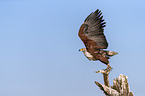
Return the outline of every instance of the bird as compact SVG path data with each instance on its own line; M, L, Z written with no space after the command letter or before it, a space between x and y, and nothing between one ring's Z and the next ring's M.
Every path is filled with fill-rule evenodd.
M106 25L106 23L104 19L103 18L102 12L98 9L96 11L91 13L84 21L79 30L78 35L84 44L86 48L83 48L78 51L82 51L87 58L91 61L96 61L98 60L102 62L102 63L107 65L108 67L109 65L109 61L110 57L114 56L114 55L118 54L117 52L105 50L106 48L107 50L108 44L105 34L104 36L104 28Z

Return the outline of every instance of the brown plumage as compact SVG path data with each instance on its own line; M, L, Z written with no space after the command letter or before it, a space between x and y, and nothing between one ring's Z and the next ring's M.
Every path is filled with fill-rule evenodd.
M101 12L100 10L99 12L98 8L96 11L91 13L85 20L83 24L81 26L78 34L81 39L83 42L86 48L86 50L92 57L92 58L88 60L98 60L104 63L104 64L108 64L109 62L108 60L110 56L112 56L118 53L111 51L105 51L102 49L106 49L108 46L108 44L104 34L104 29L106 22L105 23ZM112 52L113 52L113 55L110 55L107 53ZM88 58L85 51L84 52L85 56ZM83 51L82 49L81 51Z

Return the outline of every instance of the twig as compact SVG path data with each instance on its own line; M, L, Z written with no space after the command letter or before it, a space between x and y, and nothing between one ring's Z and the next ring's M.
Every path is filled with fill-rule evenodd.
M107 86L109 86L109 74L112 68L109 64L108 64L106 69L100 70L95 72L98 73L102 73L103 75L104 80L104 84Z

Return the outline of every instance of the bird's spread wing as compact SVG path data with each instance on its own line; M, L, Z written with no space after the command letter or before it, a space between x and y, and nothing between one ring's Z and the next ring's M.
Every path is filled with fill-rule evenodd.
M98 9L94 12L93 12L86 18L79 31L79 36L84 43L86 47L87 48L91 46L93 47L96 48L101 49L105 49L109 46L108 45L107 41L103 32L104 32L105 23L101 11L98 10ZM93 46L92 45L93 43Z

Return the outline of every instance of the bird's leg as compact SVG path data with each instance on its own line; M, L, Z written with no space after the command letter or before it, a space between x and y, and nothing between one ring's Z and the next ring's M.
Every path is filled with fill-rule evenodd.
M109 71L110 69L109 74L110 72L112 68L109 64L108 62L107 67L107 68Z

